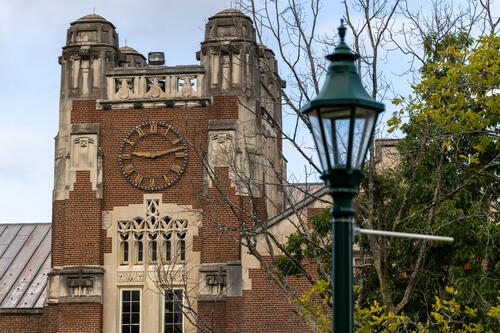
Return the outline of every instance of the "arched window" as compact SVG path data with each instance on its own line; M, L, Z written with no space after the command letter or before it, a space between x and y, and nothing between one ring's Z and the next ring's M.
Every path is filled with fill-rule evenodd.
M129 238L129 234L120 234L120 265L128 265L129 263L129 241L128 243Z
M149 257L149 263L152 264L156 264L158 259L158 234L156 233L149 233L149 249L148 253Z
M172 258L172 233L166 233L168 234L164 234L163 257L166 262L171 262Z
M143 264L144 250L143 235L142 233L140 234L134 234L134 254L135 252L134 260L134 264L137 265Z
M184 262L186 259L186 242L185 240L186 236L186 232L178 232L177 235L177 258L182 262Z

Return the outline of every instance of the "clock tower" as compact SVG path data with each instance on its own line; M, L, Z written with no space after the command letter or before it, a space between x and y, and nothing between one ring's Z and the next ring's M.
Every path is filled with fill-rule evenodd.
M256 326L250 310L255 304L247 297L253 286L249 267L245 266L240 243L242 221L232 206L252 206L252 212L264 220L282 210L281 182L285 176L285 163L281 153L281 100L277 64L272 51L256 42L252 21L238 10L227 9L209 18L200 51L196 55L199 64L176 66L149 66L144 56L130 47L119 47L116 26L97 14L88 15L70 24L60 60L61 80L59 130L55 140L55 161L52 233L52 263L48 281L46 308L49 332L197 332L194 322L213 322L217 332L245 331L238 326L243 319ZM184 312L185 307L191 309L193 314Z

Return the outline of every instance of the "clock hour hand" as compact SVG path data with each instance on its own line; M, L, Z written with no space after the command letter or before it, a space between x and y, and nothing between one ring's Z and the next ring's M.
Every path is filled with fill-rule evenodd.
M132 152L132 155L140 157L151 158L151 155L153 155L149 152L134 152L136 151Z

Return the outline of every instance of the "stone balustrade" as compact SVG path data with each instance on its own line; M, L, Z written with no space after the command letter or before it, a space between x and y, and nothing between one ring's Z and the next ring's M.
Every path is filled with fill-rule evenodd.
M135 108L139 103L141 107L145 107L166 106L170 107L177 106L205 106L209 101L204 85L205 73L205 69L201 66L194 65L188 66L129 68L116 68L106 73L107 89L107 99L99 101L99 105L104 108L126 108L133 104Z

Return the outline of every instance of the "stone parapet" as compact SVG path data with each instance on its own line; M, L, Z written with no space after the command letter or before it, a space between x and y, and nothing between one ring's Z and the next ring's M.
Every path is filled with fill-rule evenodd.
M204 83L205 75L205 69L201 66L192 65L194 66L154 67L132 68L116 68L106 73L107 90L106 99L99 101L99 105L103 108L107 108L108 105L114 108L116 104L131 103L137 108L145 107L144 103L155 107L155 103L165 107L172 107L189 102L187 106L204 106L208 104L210 100L207 96Z

